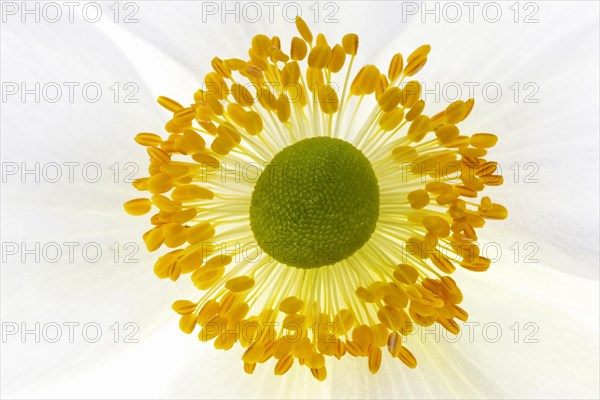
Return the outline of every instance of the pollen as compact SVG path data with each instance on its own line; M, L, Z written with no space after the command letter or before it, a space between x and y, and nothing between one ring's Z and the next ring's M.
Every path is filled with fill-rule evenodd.
M278 376L301 367L319 382L325 380L331 358L364 357L366 374L377 374L384 363L399 362L416 369L417 359L403 339L419 328L436 324L454 335L460 334L460 323L468 320L468 313L460 306L465 296L452 276L457 269L483 273L493 264L480 251L477 230L508 217L508 210L490 197L486 189L504 184L496 162L488 158L499 137L485 131L468 132L459 126L474 110L474 99L458 100L431 114L423 98L421 82L414 77L436 54L427 43L407 54L394 53L388 65L354 65L360 42L357 34L346 34L338 44L313 31L299 16L296 20L297 36L285 38L260 34L249 39L247 58L213 58L197 88L191 88L189 98L177 102L163 95L157 100L169 116L162 133L140 132L134 138L148 156L148 175L132 182L138 193L123 205L127 214L149 218L149 229L141 236L148 251L157 254L153 270L156 277L187 284L191 299L177 300L171 305L183 333L196 335L201 343L211 342L218 351L243 347L240 370L252 375L260 363Z

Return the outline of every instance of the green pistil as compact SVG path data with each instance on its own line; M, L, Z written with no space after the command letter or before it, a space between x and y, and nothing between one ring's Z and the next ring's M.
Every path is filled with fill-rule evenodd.
M375 229L379 214L379 187L374 171L368 159L357 149L346 141L325 137L316 137L303 140L281 150L263 172L257 182L252 195L250 210L250 225L259 246L274 259L286 265L307 269L330 265L348 258L366 243Z

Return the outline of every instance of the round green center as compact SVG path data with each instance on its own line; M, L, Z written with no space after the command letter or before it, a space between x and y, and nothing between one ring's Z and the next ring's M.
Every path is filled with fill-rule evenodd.
M324 137L316 137L300 141L281 150L264 170L259 178L253 191L250 208L250 225L255 238L261 249L276 260L284 264L307 269L333 264L349 257L366 243L375 229L379 214L379 186L373 169L367 158L351 144L343 140Z

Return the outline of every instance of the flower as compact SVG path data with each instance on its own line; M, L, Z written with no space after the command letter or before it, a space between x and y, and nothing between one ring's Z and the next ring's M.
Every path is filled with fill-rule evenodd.
M511 211L510 219L477 232L484 252L493 260L489 271L479 275L458 267L453 275L465 295L461 305L471 315L456 338L438 325L416 329L405 344L419 359L415 370L385 355L378 375L366 373L365 358L327 359L328 380L318 384L307 370L296 365L284 376L274 376L269 364L257 367L253 375L240 374L239 360L244 350L239 345L224 353L198 343L196 335L183 335L177 327L178 315L165 308L178 298L194 298L198 290L184 278L175 283L155 278L149 271L157 253L146 254L140 232L147 230L147 218L128 218L121 204L132 197L129 162L141 166L134 178L145 175L146 155L130 137L139 130L162 131L165 115L154 100L160 93L187 102L211 64L201 62L205 54L233 57L247 52L245 40L262 31L291 38L294 23L283 22L279 13L271 25L265 8L260 23L234 22L234 15L216 15L201 23L202 2L139 2L138 23L115 24L112 3L103 4L103 23L68 23L69 11L63 4L61 23L36 22L32 13L22 25L20 15L8 16L2 28L2 66L3 82L26 82L29 91L35 84L79 82L71 104L65 84L59 103L35 102L35 94L8 96L2 107L2 164L18 163L33 171L35 162L77 162L71 183L66 166L60 182L35 181L35 173L29 172L23 185L19 173L2 181L2 234L4 243L49 243L78 242L71 264L66 246L61 261L36 263L33 256L3 254L0 291L3 328L12 322L29 331L3 336L0 393L7 398L479 398L598 398L598 112L598 7L597 3L543 2L515 5L501 2L501 21L494 23L481 20L483 3L473 6L475 22L469 21L469 7L463 4L460 22L436 21L433 2L405 22L401 16L406 2L339 2L338 23L323 23L322 7L317 28L338 42L349 29L362 37L356 66L371 63L386 67L394 52L415 49L423 42L433 45L427 66L415 77L423 83L423 98L435 113L457 97L476 99L476 106L460 130L475 132L482 127L502 134L493 154L502 168L505 184L485 191ZM103 100L92 104L82 99L81 87L92 81L102 86ZM102 259L94 263L81 259L81 244L96 242L104 250ZM100 166L104 175L96 184L81 179L81 168L89 164L91 179L95 171L91 162ZM87 323L91 339L95 335L94 322L103 329L99 343L88 343L81 334ZM113 244L140 245L139 252L123 247L116 262ZM58 343L47 342L55 333L53 321L63 328ZM312 2L300 2L304 16L313 16ZM137 83L138 93L122 86L129 82ZM458 83L463 93L444 92ZM493 91L495 82L503 89L500 98ZM37 321L41 330L38 344L34 330ZM114 97L115 82L119 83L118 103ZM118 17L132 15L129 6ZM123 328L128 321L140 330ZM527 162L540 170L524 169ZM489 82L489 97L482 89Z
M425 327L437 323L455 335L461 330L455 320L467 321L468 313L458 305L464 297L451 275L458 266L473 271L487 271L491 260L480 254L475 228L482 228L486 220L507 218L507 209L484 196L474 201L487 186L499 186L504 180L496 172L497 162L487 160L487 151L497 143L497 136L487 133L464 134L456 126L470 114L475 100L456 101L431 117L425 115L419 80L409 80L425 66L431 46L422 44L405 59L399 52L392 57L385 75L374 64L352 71L359 44L358 35L346 34L340 44L329 44L324 34L314 35L299 16L295 21L300 37L293 36L288 55L279 37L253 36L248 60L213 58L202 88L194 92L194 103L186 107L162 95L157 102L173 115L165 126L168 138L152 133L139 133L134 140L148 149L150 177L137 179L132 186L151 195L125 202L125 210L132 215L146 215L154 206L153 227L143 235L148 251L153 252L164 246L171 250L159 257L154 266L155 275L175 281L185 274L203 294L196 300L177 300L172 307L180 316L180 329L189 335L200 325L198 337L202 342L213 341L216 349L231 349L237 342L246 349L242 357L246 373L253 373L256 365L275 358L274 373L282 376L296 363L307 366L318 381L327 378L325 357L367 357L370 373L378 373L382 360L382 347L412 369L418 364L415 357L401 342L418 325ZM370 111L366 118L357 117L365 109Z

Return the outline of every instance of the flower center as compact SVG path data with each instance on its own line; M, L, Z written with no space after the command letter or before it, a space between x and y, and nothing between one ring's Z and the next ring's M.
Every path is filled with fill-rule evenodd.
M255 238L261 249L276 260L287 265L306 269L330 265L348 258L366 243L375 229L379 214L379 189L377 179L369 160L353 145L343 140L326 137L315 137L300 141L281 150L264 170L257 182L252 195L250 210L250 225Z

